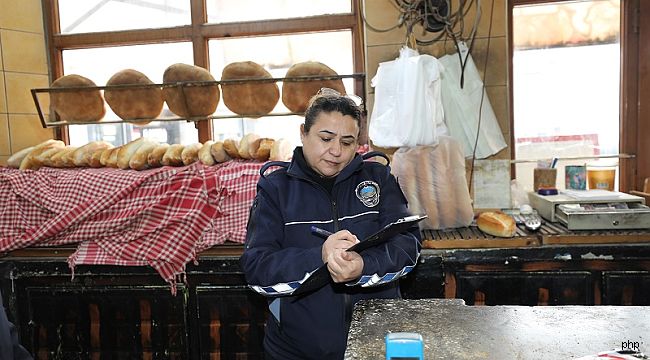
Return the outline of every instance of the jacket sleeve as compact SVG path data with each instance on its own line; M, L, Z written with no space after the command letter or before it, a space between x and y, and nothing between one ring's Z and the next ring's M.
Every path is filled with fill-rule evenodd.
M0 359L5 360L30 360L33 358L26 349L22 347L19 341L17 329L15 327L8 319L2 301L2 296L0 293Z
M421 236L418 225L413 225L409 230L399 234L382 245L364 250L361 254L364 264L362 275L356 282L349 283L350 286L358 285L365 287L380 285L396 280L410 272L416 266L421 250ZM380 197L380 222L382 227L403 217L412 215L407 208L407 201L394 177L387 166L386 171L383 175Z
M261 177L260 182L266 182L265 186L258 185L258 192L250 211L244 252L240 258L240 264L250 288L263 295L268 296L290 295L316 270L323 265L320 247L306 248L284 247L284 222L274 194L277 190L272 187L265 179Z

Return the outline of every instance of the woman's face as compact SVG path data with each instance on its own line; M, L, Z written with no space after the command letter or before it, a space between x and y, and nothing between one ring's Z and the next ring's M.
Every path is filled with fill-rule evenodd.
M338 112L322 112L315 120L308 133L305 133L304 125L301 125L301 139L303 146L303 154L309 166L322 176L327 177L332 177L338 175L347 164L351 161L355 154L357 147L359 128L357 123L352 116L346 115L345 116Z

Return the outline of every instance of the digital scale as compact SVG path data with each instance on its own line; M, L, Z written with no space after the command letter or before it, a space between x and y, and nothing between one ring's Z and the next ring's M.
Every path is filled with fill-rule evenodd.
M540 195L534 192L529 193L530 205L537 210L538 214L548 221L562 223L570 230L600 230L623 229L635 229L650 228L650 208L645 205L645 198L625 193L602 190L565 190L556 195Z

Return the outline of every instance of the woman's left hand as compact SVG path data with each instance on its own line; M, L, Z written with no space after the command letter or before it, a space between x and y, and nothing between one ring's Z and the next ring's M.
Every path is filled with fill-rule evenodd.
M337 250L329 254L328 261L328 269L334 282L339 283L351 281L357 279L361 276L364 264L362 257L358 253L351 251L349 252L342 249L335 249Z

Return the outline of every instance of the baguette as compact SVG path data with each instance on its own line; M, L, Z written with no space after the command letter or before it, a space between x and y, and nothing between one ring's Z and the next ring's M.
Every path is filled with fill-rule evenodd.
M149 154L158 146L158 143L154 141L145 141L136 151L129 161L129 167L134 170L144 170L149 168L148 159Z
M250 151L251 144L261 137L258 134L250 133L248 134L247 134L243 137L242 138L239 143L238 152L241 158L247 159L251 159L252 157Z
M166 151L161 160L161 164L165 166L182 166L183 164L181 155L185 145L179 144L172 144Z
M69 146L69 145L59 151L50 158L53 167L61 168L65 167L69 167L68 162L69 160L71 165L73 163L69 157L77 148L76 146Z
M112 152L115 151L120 151L115 149L118 149L116 148L106 148L108 149L103 149L101 154L100 161L101 165L103 166L107 166L107 164Z
M274 141L274 143L270 151L269 156L269 160L274 161L287 161L292 158L293 151L293 147L290 141L282 138Z
M65 144L60 147L58 146L47 149L47 150L40 153L35 156L36 161L40 163L41 166L44 166L53 167L52 157L59 152L64 150L65 148Z
M102 149L111 148L114 146L108 142L102 141L92 141L80 147L73 153L72 158L73 164L78 167L89 166L89 162L92 155L95 150Z
M514 237L516 230L516 224L513 217L500 211L486 211L481 213L480 213L476 221L479 229L488 234L499 237Z
M196 143L185 146L181 154L181 157L183 165L189 165L198 161L198 153L200 149L204 146L200 143Z
M141 137L126 144L121 147L117 156L117 167L121 169L129 169L129 162L131 158L135 153L141 145L142 146L146 141L146 139L142 137Z
M36 170L40 168L43 164L43 158L42 154L52 149L61 149L65 146L63 142L58 140L48 140L35 146L29 153L21 162L19 168L22 170L31 169Z
M118 156L122 146L114 148L112 148L110 153L106 162L106 166L108 167L117 168Z
M263 162L269 160L270 152L273 146L275 141L270 138L259 138L249 145L249 151L250 157L258 161Z
M211 148L212 146L215 142L211 140L205 142L199 151L198 156L201 163L205 165L210 166L215 164L215 160L212 155L211 152Z
M28 156L31 151L36 147L32 146L23 149L10 156L8 160L7 161L7 166L10 167L15 168L19 168L24 158Z
M161 144L159 144L153 151L148 154L147 158L148 166L153 168L154 167L158 167L162 166L162 160L165 153L170 146L169 144L165 143Z
M216 163L222 163L232 159L231 158L228 154L224 148L224 143L222 142L216 142L210 147L210 152Z
M237 158L242 158L239 153L238 149L237 144L234 140L230 139L226 139L223 143L223 149L226 151L227 155L234 159Z
M111 149L113 148L112 144L111 147L108 147L103 149L101 148L97 149L93 152L88 160L88 166L95 168L98 168L104 166L101 162L101 157L105 150L107 149Z

